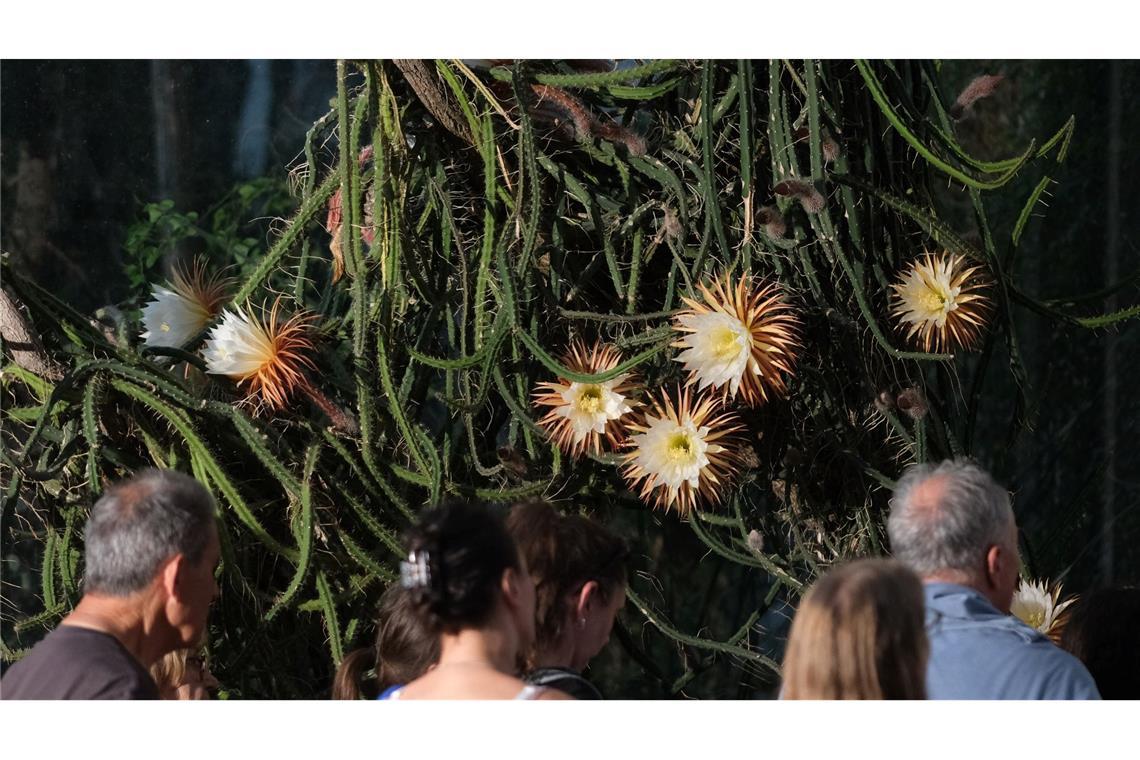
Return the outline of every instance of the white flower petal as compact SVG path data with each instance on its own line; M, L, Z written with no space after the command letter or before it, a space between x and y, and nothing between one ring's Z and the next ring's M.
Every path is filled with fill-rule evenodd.
M632 436L636 452L636 463L660 485L664 485L671 489L676 489L686 482L693 488L698 488L702 471L709 463L706 451L710 446L705 440L708 431L707 427L699 430L689 421L678 424L666 418L649 417L647 432Z
M274 346L268 335L252 316L245 312L225 310L220 324L212 329L206 342L203 355L209 373L225 375L240 380L253 376L268 362L274 360Z
M1028 625L1043 633L1047 633L1055 622L1058 614L1068 603L1060 606L1056 605L1055 594L1050 594L1045 584L1033 581L1027 581L1022 579L1011 602L1010 610L1013 615Z
M952 271L949 260L932 260L928 259L914 264L912 269L905 275L901 284L894 286L901 303L899 314L904 323L933 323L940 328L944 327L949 314L958 308L958 300L962 288L953 286Z
M711 385L718 388L728 384L731 396L736 395L742 378L751 361L752 338L748 328L738 319L722 312L713 312L700 314L683 314L678 317L679 323L691 331L684 334L678 345L684 349L676 359L684 364L686 370L693 373L698 383L698 389L702 390Z
M616 386L626 377L622 376L600 384L591 384L572 382L559 392L564 404L556 408L556 413L570 421L574 436L575 443L579 443L592 433L604 434L608 423L619 418L631 409L624 396L611 389Z
M142 319L145 330L140 336L148 347L181 347L203 330L211 317L205 307L185 295L165 287L155 286L152 290L152 300L142 309Z

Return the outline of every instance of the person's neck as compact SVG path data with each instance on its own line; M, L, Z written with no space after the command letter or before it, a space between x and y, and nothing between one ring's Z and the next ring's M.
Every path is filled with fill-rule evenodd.
M534 668L560 668L578 671L583 670L578 665L574 637L565 631L563 636L554 645L539 650L536 654L534 660Z
M975 591L980 594L996 608L1000 609L998 602L994 597L992 589L987 588L986 584L982 583L975 578L959 571L941 571L924 575L922 579L924 584L939 583L952 584L965 587Z
M445 633L441 638L441 652L437 669L455 665L485 665L505 674L514 675L517 669L517 644L513 637L493 628L486 629L465 629L453 634Z
M170 649L163 644L164 637L155 635L157 627L157 615L149 614L147 600L144 596L115 597L92 594L85 594L76 607L60 624L98 631L113 636L144 668L148 668Z

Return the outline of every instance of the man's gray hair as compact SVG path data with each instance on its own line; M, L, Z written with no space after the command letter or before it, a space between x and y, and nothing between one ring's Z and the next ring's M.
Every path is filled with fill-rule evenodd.
M899 480L893 495L888 523L888 531L894 556L923 576L952 569L975 575L981 568L987 548L994 544L1005 545L1013 515L1008 493L988 472L969 460L958 459L910 467ZM934 478L942 481L935 492L916 499L916 490Z
M147 469L111 487L93 506L85 529L85 591L115 596L127 596L146 587L152 580L162 564L175 555L182 554L192 563L200 561L208 541L215 514L215 503L208 491L197 481L185 474L172 470Z

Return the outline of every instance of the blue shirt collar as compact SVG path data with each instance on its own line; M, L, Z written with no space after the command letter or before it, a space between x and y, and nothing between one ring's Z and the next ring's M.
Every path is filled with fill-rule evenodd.
M1007 618L980 592L973 588L953 583L933 582L924 585L924 594L928 613L935 612L938 616L974 620L989 617Z

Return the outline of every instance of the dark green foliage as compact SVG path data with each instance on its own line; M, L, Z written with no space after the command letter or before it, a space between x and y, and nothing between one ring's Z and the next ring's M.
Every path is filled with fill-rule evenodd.
M1099 318L1067 303L1046 302L1012 276L1013 253L1034 225L1026 211L999 225L986 223L986 199L1007 193L1019 210L1033 208L1064 158L1073 123L1042 124L1041 137L998 162L973 157L958 143L932 63L663 61L603 74L580 72L563 62L531 62L475 74L457 61L431 61L443 98L423 103L392 63L341 64L336 107L308 133L290 221L266 244L240 232L250 214L282 214L271 186L249 185L200 218L163 204L148 206L128 242L131 289L142 297L161 257L179 243L199 241L216 264L235 264L237 301L258 304L280 295L320 316L316 385L357 419L359 434L340 433L300 396L280 414L251 416L228 381L165 364L93 326L41 287L4 270L68 374L56 384L5 370L5 476L12 479L5 505L4 549L29 541L44 545L42 600L16 599L20 630L50 622L75 600L76 511L108 482L141 465L179 466L208 484L223 507L222 593L209 632L215 672L232 697L324 696L342 652L369 641L374 600L394 576L400 533L424 506L454 493L500 502L544 493L564 508L588 512L635 540L630 600L612 646L593 671L610 696L740 696L770 692L777 679L780 638L790 605L817 574L844 557L885 552L883 522L888 490L905 464L973 451L984 374L1003 345L1010 379L1001 402L1015 404L1017 434L1027 433L1029 410L1014 313L1073 327L1098 327L1135 315L1135 308ZM680 518L651 510L627 490L610 454L570 463L543 435L528 398L536 382L553 377L602 380L635 368L651 388L681 380L668 319L698 282L724 272L778 279L791 295L805 325L805 344L787 398L744 413L746 472L719 507ZM997 315L979 358L914 351L892 325L888 285L907 261L940 246L983 261L999 280ZM607 337L626 352L622 366L593 377L564 370L558 357L573 337ZM980 241L937 212L935 190L951 179L981 230ZM810 181L825 200L817 211L772 189L787 179ZM903 391L920 394L926 409L907 415L896 403ZM787 231L767 230L760 208L778 208ZM333 196L341 203L342 225L324 229ZM345 276L335 278L331 236L337 236ZM539 96L557 97L566 98L557 120ZM5 612L6 652L28 642L11 634Z
M124 273L134 298L145 300L153 284L170 274L159 265L173 254L181 253L184 259L191 255L200 254L213 261L218 268L232 266L240 272L249 267L251 258L260 259L263 253L264 240L252 233L258 232L250 219L278 217L290 213L292 200L283 182L269 179L261 179L239 185L228 193L201 217L195 212L179 212L171 199L145 205L139 220L128 229L123 247Z

